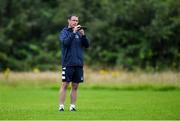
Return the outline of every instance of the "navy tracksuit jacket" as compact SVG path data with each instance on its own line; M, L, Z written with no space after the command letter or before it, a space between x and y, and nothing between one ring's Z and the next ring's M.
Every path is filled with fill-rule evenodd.
M59 37L59 38L62 44L62 65L63 67L70 66L83 66L83 47L87 48L89 47L89 43L87 38L85 37L87 36L81 36L79 32L73 33L73 30L70 28L66 27L60 32Z

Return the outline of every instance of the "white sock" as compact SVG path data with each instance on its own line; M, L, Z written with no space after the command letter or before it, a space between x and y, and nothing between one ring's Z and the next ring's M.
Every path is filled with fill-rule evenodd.
M60 110L62 107L64 110L64 106L65 105L61 104L59 106Z

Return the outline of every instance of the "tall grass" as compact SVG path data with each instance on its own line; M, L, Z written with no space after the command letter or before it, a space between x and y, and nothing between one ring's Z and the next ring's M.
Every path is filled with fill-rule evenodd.
M169 71L161 72L155 72L147 73L142 71L130 72L119 70L93 70L86 67L84 69L85 83L85 87L91 87L95 88L100 87L134 87L155 87L164 86L180 88L180 73L178 72ZM33 84L38 85L55 84L59 86L58 84L61 84L61 71L57 72L51 72L47 71L49 72L9 72L8 78L4 73L0 73L0 81L3 83L14 85L25 84Z

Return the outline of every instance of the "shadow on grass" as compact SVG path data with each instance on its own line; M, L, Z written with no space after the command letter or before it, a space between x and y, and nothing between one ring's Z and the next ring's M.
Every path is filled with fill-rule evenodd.
M124 90L129 91L127 90L132 91L146 90L159 91L166 91L179 90L180 92L180 87L173 86L169 85L164 86L160 86L144 85L132 85L120 86L116 86L100 85L92 85L90 86L80 86L79 88L83 90L89 89L98 90ZM51 90L59 90L59 87L55 86L53 86L48 88ZM71 87L67 88L70 89L70 88Z
M119 85L111 84L80 84L79 89L84 90L92 89L95 90L119 90L134 91L145 90L160 91L164 91L179 90L180 92L180 86L176 85L172 85L154 84L145 84L141 83L137 84L137 83L135 84L117 84ZM47 83L34 83L33 81L33 83L29 81L30 82L23 82L22 84L22 81L16 82L12 82L2 81L1 79L0 83L0 87L4 87L19 88L37 88L53 90L58 91L60 87L60 84L58 83L54 83L47 81L45 82ZM71 88L71 86L69 86L68 89L69 91Z

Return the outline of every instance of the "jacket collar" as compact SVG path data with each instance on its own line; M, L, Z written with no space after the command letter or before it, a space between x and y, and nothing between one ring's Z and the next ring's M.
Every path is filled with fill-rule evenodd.
M72 28L68 28L68 26L67 26L64 28L68 31L72 32L73 31Z

